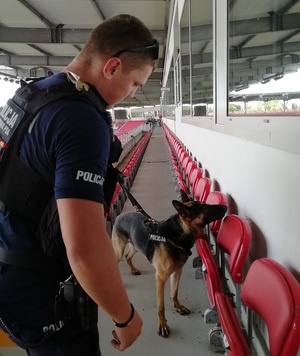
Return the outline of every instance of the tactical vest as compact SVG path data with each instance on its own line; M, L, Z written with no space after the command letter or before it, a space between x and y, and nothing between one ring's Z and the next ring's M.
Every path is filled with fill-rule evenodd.
M97 109L109 127L111 135L111 145L107 173L104 184L105 209L108 211L118 177L119 171L113 167L112 163L117 162L122 151L121 143L113 133L111 117L95 88L89 84L78 81L68 81L42 89L38 89L34 82L45 78L41 78L28 82L22 81L13 98L9 100L0 113L0 202L2 208L6 207L37 224L37 234L42 244L44 252L50 256L55 255L62 246L60 227L55 199L53 185L46 181L24 163L19 156L22 140L29 127L37 117L41 109L48 104L63 98L74 98L85 102Z

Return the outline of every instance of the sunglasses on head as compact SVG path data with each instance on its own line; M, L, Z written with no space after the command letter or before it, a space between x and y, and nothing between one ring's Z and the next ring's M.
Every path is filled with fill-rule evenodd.
M142 52L149 52L151 59L156 60L158 59L159 49L159 44L157 40L153 40L152 44L136 47L130 48L126 48L119 51L112 56L113 57L119 57L122 53L127 52L133 52L137 53Z

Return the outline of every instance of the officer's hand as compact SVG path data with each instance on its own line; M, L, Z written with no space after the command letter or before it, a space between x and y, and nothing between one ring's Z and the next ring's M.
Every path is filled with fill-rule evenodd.
M123 328L119 328L115 326L114 330L112 332L113 338L111 341L112 346L118 350L121 351L125 350L128 347L136 340L141 333L141 331L143 323L141 318L137 311L135 310L134 316L132 320L129 325Z

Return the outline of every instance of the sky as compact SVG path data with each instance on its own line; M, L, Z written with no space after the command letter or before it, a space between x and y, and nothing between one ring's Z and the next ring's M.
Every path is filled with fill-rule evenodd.
M1 81L0 79L0 107L4 105L7 101L9 98L13 96L15 91L19 86L19 85L15 83L10 83L8 80L7 82L2 79Z

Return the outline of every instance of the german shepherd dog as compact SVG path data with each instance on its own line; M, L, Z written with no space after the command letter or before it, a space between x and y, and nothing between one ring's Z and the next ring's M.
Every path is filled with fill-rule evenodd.
M226 213L227 207L223 205L211 205L198 201L191 201L185 193L181 191L181 202L177 200L172 201L173 207L179 212L167 219L159 222L149 219L140 212L127 212L119 214L115 221L112 232L112 242L118 263L122 258L128 243L130 247L125 257L133 275L140 275L141 273L132 263L133 257L138 250L145 255L155 268L156 272L156 288L157 304L158 326L158 334L163 337L169 337L170 330L165 317L164 294L165 283L171 276L171 298L176 311L182 315L190 314L190 310L181 304L178 299L178 288L183 266L191 254L191 250L197 239L201 236L201 232L204 227L211 222L217 220L222 219Z

